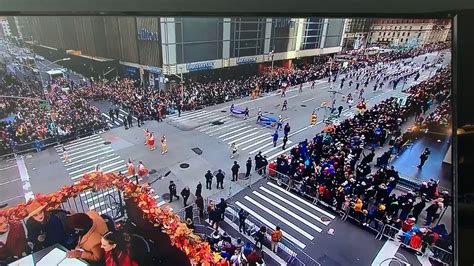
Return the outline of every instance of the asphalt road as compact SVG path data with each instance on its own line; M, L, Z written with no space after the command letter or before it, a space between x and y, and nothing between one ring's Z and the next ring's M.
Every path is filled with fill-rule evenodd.
M192 112L184 112L180 118L173 114L163 122L148 121L140 128L136 126L128 130L118 127L97 136L67 144L71 159L70 164L64 162L58 147L23 157L31 186L30 193L50 193L65 185L72 184L82 172L91 171L97 163L106 171L126 171L125 163L129 158L136 163L140 160L150 169L157 172L141 182L151 182L161 205L168 204L176 211L183 207L182 201L175 201L169 204L166 196L169 181L174 180L177 185L178 193L186 186L190 187L192 194L200 181L205 186L204 174L208 170L222 169L227 173L223 190L216 190L214 181L212 190L203 189L203 197L214 199L226 198L242 191L250 184L258 181L256 174L250 179L241 179L237 182L230 182L230 169L234 160L240 164L242 173L245 169L245 162L249 157L253 158L258 151L262 151L271 160L285 151L281 147L282 130L275 149L270 137L276 129L264 127L255 123L258 108L276 118L280 114L292 125L287 150L305 138L309 139L322 130L325 113L322 109L318 111L318 124L312 128L309 124L310 115L314 108L321 106L322 102L331 100L330 85L326 79L317 82L314 89L310 88L311 84L306 84L300 94L297 88L290 88L286 96L288 103L288 111L281 111L282 98L279 94L271 93L254 100L246 98ZM317 254L314 258L335 262L326 265L368 265L357 263L357 248L367 249L362 245L356 245L357 239L369 239L352 226L339 222L336 217L329 224L337 230L335 236L327 237L327 227L313 238L314 243L306 242L307 254ZM16 203L25 198L25 191L18 179L19 168L12 167L0 173L0 202ZM400 88L394 90L388 84L374 92L372 82L366 90L365 96L368 108L387 98L400 93ZM232 103L241 108L249 107L251 117L247 120L229 115L228 108ZM144 144L145 137L143 131L146 127L154 133L157 146L156 151L150 151ZM355 112L354 107L350 110L340 94L336 98L336 107L342 104L344 108L340 120ZM162 134L167 137L169 152L161 155L159 141ZM229 143L237 143L240 154L234 159L230 158ZM432 71L424 69L418 82L428 78ZM340 92L345 95L354 90L347 87L349 78ZM374 245L375 249L370 251L371 256L375 257L379 245ZM428 54L429 61L436 59L437 53ZM425 56L421 56L412 60L421 64ZM348 247L341 251L328 251L342 246ZM201 155L195 153L192 148L202 149ZM410 78L405 86L414 85L414 81ZM225 122L221 125L211 125L215 121ZM446 56L444 64L449 64L450 56ZM182 168L181 163L187 163L190 167ZM369 261L368 256L364 251L364 261ZM334 88L339 88L339 80L334 84ZM357 103L357 96L353 94L355 106ZM160 179L169 170L169 176ZM0 169L12 166L11 162ZM362 234L359 238L353 234ZM349 245L347 239L353 239Z

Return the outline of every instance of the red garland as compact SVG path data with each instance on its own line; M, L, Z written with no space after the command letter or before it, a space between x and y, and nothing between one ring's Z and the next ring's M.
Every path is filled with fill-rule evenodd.
M150 194L151 187L146 183L139 185L132 182L127 178L113 173L105 173L96 172L89 174L85 174L81 180L77 184L70 186L64 186L57 192L45 195L36 193L35 198L40 204L45 205L47 210L55 209L59 207L61 203L72 197L76 197L81 193L88 190L95 191L108 188L115 187L119 190L123 191L125 198L133 200L144 213L147 219L156 226L162 224L170 238L172 244L186 253L191 262L198 262L204 265L213 265L220 259L219 255L213 254L208 243L203 241L188 228L185 223L182 223L178 215L170 211L168 207L161 208L157 206L157 202ZM0 215L7 217L10 220L20 220L27 217L26 207L26 203L21 203L16 206L8 209L0 210Z

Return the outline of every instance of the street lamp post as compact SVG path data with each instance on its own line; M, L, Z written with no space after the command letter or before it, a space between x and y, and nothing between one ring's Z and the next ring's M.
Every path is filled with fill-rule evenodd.
M269 56L269 60L271 57L271 70L273 73L274 65L274 50L273 50L268 54Z

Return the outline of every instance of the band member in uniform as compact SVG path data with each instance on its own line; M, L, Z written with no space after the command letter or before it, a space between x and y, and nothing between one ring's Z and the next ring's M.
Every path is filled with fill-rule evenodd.
M285 99L282 106L282 111L287 110L287 100Z

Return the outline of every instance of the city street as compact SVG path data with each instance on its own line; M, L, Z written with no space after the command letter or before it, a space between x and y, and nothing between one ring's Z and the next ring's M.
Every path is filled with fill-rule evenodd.
M310 125L311 112L325 101L329 107L332 101L328 79L316 81L314 89L309 82L303 86L303 92L299 92L297 87L290 87L283 99L277 91L262 95L254 100L247 98L194 111L171 115L162 122L147 121L140 128L134 119L134 126L126 131L122 125L126 112L121 109L119 121L108 121L113 130L65 143L71 162L65 162L60 146L5 161L0 166L0 175L8 177L0 183L0 202L12 204L22 202L34 193L48 193L75 182L85 173L94 170L97 165L105 172L126 172L126 162L130 159L136 164L140 161L151 170L150 177L139 182L150 182L160 206L167 205L178 211L184 206L181 200L169 203L168 185L172 179L177 185L178 195L184 187L188 186L193 194L198 183L205 184L204 174L210 169L212 173L221 168L225 173L224 189L216 189L215 178L211 190L203 189L202 196L209 199L231 198L233 211L243 208L251 214L253 220L272 228L279 224L284 227L283 233L290 249L301 249L322 265L370 265L385 243L377 240L373 234L347 222L342 222L335 214L297 198L274 184L261 179L255 171L250 178L244 178L245 164L248 158L253 158L260 151L271 161L305 139L311 139L324 128L323 118L330 114L321 107L317 112L318 119L315 126ZM387 98L400 95L401 87L408 88L434 75L433 69L420 71L421 77L415 82L411 77L406 84L400 84L394 91L392 85L387 84L373 92L373 82L369 83L364 94L368 109ZM343 106L340 121L356 114L357 96L354 92L354 84L350 90L347 84L351 79L346 79L344 89L338 90L341 76L332 86L337 92L335 107ZM275 148L272 139L275 129L256 124L256 114L260 108L265 115L278 119L280 114L291 127L286 148L282 148L283 129L279 131L279 137ZM111 190L92 195L85 204L102 213L108 213L111 209L104 202L104 196L117 193ZM230 104L240 108L249 107L250 119L229 114ZM154 133L157 149L151 152L145 144L145 128ZM240 164L239 182L231 182L231 166L235 160ZM159 140L165 134L170 152L161 155ZM351 110L342 96L352 92L354 104ZM239 154L236 158L230 159L231 151L229 147L233 142L237 146ZM425 55L404 61L415 62L419 65L423 64ZM427 62L438 60L438 53L427 54ZM443 66L449 65L451 58L449 52L445 57ZM288 110L282 111L282 102L288 100ZM108 118L107 105L101 107L104 116ZM418 160L419 152L412 152L412 160ZM330 227L336 231L334 235L327 234ZM253 182L252 189L247 187ZM193 196L188 200L193 203Z

